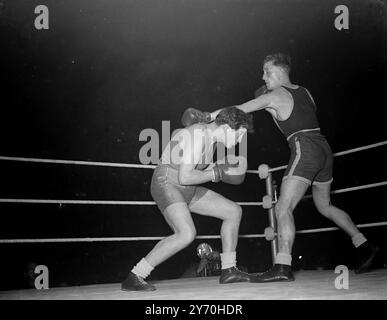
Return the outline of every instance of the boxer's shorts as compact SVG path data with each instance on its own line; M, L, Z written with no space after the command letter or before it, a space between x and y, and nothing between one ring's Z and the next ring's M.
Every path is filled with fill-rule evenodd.
M283 180L291 177L305 182L309 184L318 184L331 183L333 179L332 175L333 167L333 156L332 151L325 137L318 131L313 131L309 132L302 132L294 134L288 141L291 153L289 163L284 175Z
M179 184L178 179L178 170L170 166L165 164L161 164L156 167L153 174L151 184L151 194L159 209L163 212L166 208L172 204L181 202L189 204L193 198L195 194L197 187L195 186L184 186Z

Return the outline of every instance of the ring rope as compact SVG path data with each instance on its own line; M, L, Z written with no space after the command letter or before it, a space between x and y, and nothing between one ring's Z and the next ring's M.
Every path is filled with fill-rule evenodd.
M129 241L152 240L159 240L165 237L123 237L119 238L78 238L56 239L0 239L0 243L28 243L67 242L84 242L107 241ZM0 160L35 162L45 163L68 164L88 165L101 166L133 168L155 168L155 165L145 165L116 163L96 162L84 161L62 160L14 157L0 156ZM98 204L131 205L155 205L154 201L104 201L82 200L54 200L32 199L0 199L1 202L46 203L71 204ZM370 145L335 153L334 156L339 156L381 146L387 144L387 141L384 141ZM330 192L332 193L340 193L386 185L387 182L381 182L349 188L341 189ZM335 226L331 228L323 228L297 231L296 233L308 233L341 230ZM382 222L378 223L373 223L358 225L359 228L387 225L387 222ZM240 235L239 238L250 238L265 237L265 234L252 234L248 235ZM262 205L262 202L239 202L240 205ZM198 236L197 239L215 239L220 238L220 236ZM284 169L288 166L286 165L269 169L269 172L272 172ZM246 170L250 173L258 173L258 170ZM312 197L310 195L303 198Z
M368 145L361 147L351 149L339 152L333 154L333 156L340 156L348 154L365 150L382 146L387 144L387 141L384 141L380 142ZM287 165L277 167L269 169L269 172L273 172L282 170L287 168Z
M156 205L155 201L121 201L99 200L64 200L42 199L6 199L2 198L4 199L0 199L0 203L21 203L44 204L83 204L104 205ZM236 202L240 205L251 206L260 206L264 203L260 202Z
M372 144L361 147L355 148L340 152L334 153L334 156L340 156L352 153L369 149L374 148L385 145L387 144L387 141L383 141L381 142Z
M0 239L0 243L6 243L10 244L13 243L56 243L77 242L105 242L120 241L118 242L125 241L145 241L149 240L151 241L164 239L166 237L103 237L101 238L57 238L35 239ZM218 235L205 235L201 236L197 236L196 239L218 239L221 237ZM240 235L239 238L247 238L266 237L262 234L257 234L255 235Z
M119 163L101 162L82 161L70 160L45 159L35 158L14 157L4 156L0 156L0 160L12 161L35 162L41 163L62 164L83 165L100 166L130 168L149 168L153 169L156 168L156 165L132 164Z
M133 241L156 240L160 240L166 237L159 237L117 237L81 238L57 238L35 239L0 239L0 244L31 243L54 243L77 242L101 242L124 241ZM315 229L301 230L295 233L316 233L330 231L341 230L335 226L331 228L325 228ZM356 227L360 228L382 226L386 226L387 222L378 222L376 223L360 224ZM247 234L245 235L240 235L239 238L264 238L266 234ZM201 236L197 236L196 239L220 239L220 235L203 235Z
M336 194L343 193L347 192L360 190L365 189L377 187L387 185L387 181L383 181L385 182L381 182L375 183L359 186L347 188L340 189L332 191L331 190L331 194ZM306 195L308 196L304 196L303 199L311 198L313 196L311 195Z
M300 234L313 233L324 232L329 231L333 231L340 230L340 228L336 227L332 227L328 228L322 228L314 229L302 230L295 232ZM378 222L376 223L360 224L356 226L359 228L373 227L380 226L386 226L387 224L387 222Z
M101 162L84 161L70 160L46 159L36 158L16 157L4 156L0 156L0 160L13 161L36 162L41 163L64 164L86 165L99 166L117 167L128 168L148 168L152 169L156 168L156 165L132 164L119 163ZM340 152L334 154L334 156L339 156L347 154L381 146L386 145L387 141L384 141L377 143ZM269 172L272 172L284 169L288 166L286 165L278 167L269 169ZM253 173L258 174L258 170L247 170L248 173Z
M99 200L63 200L41 199L20 199L0 198L0 203L21 203L44 204L82 204L105 205L154 205L157 204L153 201L121 201ZM341 189L335 190L330 193L335 194L347 192L364 189L372 188L387 185L387 181L381 182L359 186ZM262 206L264 202L237 202L237 204L247 206ZM312 195L306 195L304 199L312 197ZM275 200L271 203L275 205Z

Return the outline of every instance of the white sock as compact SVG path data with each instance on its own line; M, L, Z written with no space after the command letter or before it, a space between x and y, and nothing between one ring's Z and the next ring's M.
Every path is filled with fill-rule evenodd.
M287 265L291 266L292 256L290 254L282 253L277 253L276 257L275 258L275 264L280 264Z
M234 250L233 252L229 252L223 253L220 254L221 260L221 266L222 270L225 269L233 267L237 266L236 265L236 253Z
M144 259L146 258L143 258L137 263L136 267L135 265L131 271L132 272L138 276L142 277L144 279L150 275L154 268Z
M357 248L361 245L367 241L367 240L362 233L358 232L360 233L355 234L352 238L351 241L352 239L353 246L354 244L355 248Z

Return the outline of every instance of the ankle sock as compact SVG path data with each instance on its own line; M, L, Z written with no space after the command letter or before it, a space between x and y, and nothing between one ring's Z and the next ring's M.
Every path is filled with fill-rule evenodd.
M367 240L362 233L358 232L360 233L355 234L351 239L353 244L356 247L354 248L358 248L361 245L367 241Z
M229 252L223 253L220 254L221 260L221 266L222 270L225 269L233 267L237 266L236 265L236 253L234 250L233 252Z
M275 260L275 264L280 264L292 266L291 265L292 258L290 254L282 253L277 253Z
M154 268L144 259L146 258L143 258L137 263L136 267L135 265L131 271L132 272L138 276L142 277L144 279L150 275Z

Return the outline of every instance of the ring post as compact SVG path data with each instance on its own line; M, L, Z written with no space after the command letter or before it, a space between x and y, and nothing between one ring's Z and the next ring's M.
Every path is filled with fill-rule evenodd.
M276 200L274 198L273 185L272 174L269 172L265 180L266 184L266 193L272 200L272 201ZM276 220L275 216L274 205L273 205L268 209L269 223L270 227L273 228L274 232L277 232ZM271 242L271 249L273 266L275 263L275 258L277 254L278 241L276 236Z

